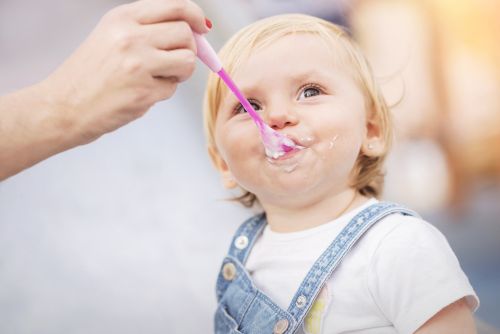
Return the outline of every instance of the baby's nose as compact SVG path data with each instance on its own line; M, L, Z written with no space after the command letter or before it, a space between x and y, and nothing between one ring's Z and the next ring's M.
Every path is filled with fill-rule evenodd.
M290 109L285 108L283 109L268 110L267 117L267 122L270 127L274 129L280 129L289 126L297 124L298 118L295 112Z

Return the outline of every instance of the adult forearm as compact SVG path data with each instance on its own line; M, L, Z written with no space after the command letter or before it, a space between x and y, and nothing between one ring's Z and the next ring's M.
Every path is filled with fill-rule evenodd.
M53 155L79 144L77 130L76 124L65 114L64 105L60 104L45 91L41 83L4 96L0 97L0 180L3 180Z

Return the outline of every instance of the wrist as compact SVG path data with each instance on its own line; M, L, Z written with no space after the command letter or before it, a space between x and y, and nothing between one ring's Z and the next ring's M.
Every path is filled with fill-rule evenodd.
M74 145L70 144L74 141L73 135L76 121L72 119L72 113L68 112L70 109L67 102L60 96L58 92L55 92L50 83L46 81L43 81L30 87L30 94L36 101L35 105L38 105L38 109L37 114L39 118L37 122L40 130L46 133L39 137L45 137L47 141L51 142L50 146L58 151L62 151Z
M45 130L51 131L52 135L52 139L57 145L58 151L63 151L79 145L86 144L96 138L88 138L82 130L82 111L77 102L72 99L73 94L69 91L69 87L59 87L62 85L54 84L49 76L49 78L32 87L35 92L33 95L38 97L42 109L41 111L47 128Z

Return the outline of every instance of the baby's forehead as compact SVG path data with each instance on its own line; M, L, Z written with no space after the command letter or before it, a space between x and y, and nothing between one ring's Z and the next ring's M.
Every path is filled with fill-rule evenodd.
M349 52L345 46L345 42L340 41L340 37L325 33L315 32L288 32L290 33L275 34L257 39L245 45L244 43L238 45L228 53L221 57L224 64L229 65L225 68L234 74L239 69L257 63L267 63L271 62L280 65L284 63L297 62L301 63L318 61L321 57L322 62L331 66L348 67L354 65L350 61Z
M233 77L239 80L248 78L263 79L272 79L273 75L278 75L283 78L299 81L308 77L319 77L338 74L339 72L351 74L353 72L348 68L353 66L348 61L347 53L335 42L320 35L309 33L290 34L260 41L254 45L248 46L239 54L232 54L233 58L223 59L223 63L230 65L227 69Z
M312 44L322 45L323 51L333 55L340 54L344 51L340 36L334 35L330 33L319 31L307 31L289 32L285 31L281 34L277 33L257 39L252 43L242 47L241 54L248 57L274 46L279 45L286 47L306 48Z

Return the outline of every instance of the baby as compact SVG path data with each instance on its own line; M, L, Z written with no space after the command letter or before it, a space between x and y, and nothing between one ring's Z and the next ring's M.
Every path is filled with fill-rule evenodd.
M223 262L217 284L218 307L215 317L215 333L391 333L475 333L472 311L478 307L479 301L448 243L440 232L412 211L398 205L379 201L383 184L383 163L391 144L392 133L390 113L375 82L369 66L356 45L344 31L336 25L311 16L294 14L277 16L258 21L237 33L221 50L220 55L224 67L268 125L294 141L297 148L276 159L266 157L257 128L247 113L219 79L212 73L207 84L204 113L209 153L227 188L240 187L244 193L236 199L247 206L260 205L264 212L245 221L236 233L227 256Z

